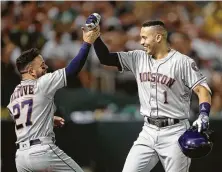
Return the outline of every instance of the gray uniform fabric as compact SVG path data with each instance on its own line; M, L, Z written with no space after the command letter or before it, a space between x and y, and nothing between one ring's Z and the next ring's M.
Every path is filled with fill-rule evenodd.
M200 84L210 90L206 82L206 77L200 72L193 59L172 49L171 49L166 57L159 60L155 60L144 51L140 50L125 52L118 52L118 56L122 67L122 71L131 71L134 75L137 81L140 104L140 112L144 117L145 122L142 130L138 138L134 143L129 153L122 172L149 172L156 164L160 160L166 172L187 172L190 165L190 159L184 156L178 145L178 138L188 129L189 125L188 121L190 108L190 101L192 90L196 85ZM165 127L158 127L149 123L146 117L155 118L165 118L176 119L180 119L179 123Z
M19 172L31 171L35 172L36 171L59 171L71 171L82 172L81 168L67 155L54 144L55 135L53 131L53 117L56 110L54 103L54 96L57 90L65 86L66 86L66 76L65 69L60 69L52 73L49 73L44 75L38 79L34 80L23 80L15 89L10 99L9 105L7 106L9 110L11 115L15 122L15 130L17 138L16 144L19 145L19 149L17 149L16 156L16 167ZM30 145L30 141L38 139L40 140L41 144Z

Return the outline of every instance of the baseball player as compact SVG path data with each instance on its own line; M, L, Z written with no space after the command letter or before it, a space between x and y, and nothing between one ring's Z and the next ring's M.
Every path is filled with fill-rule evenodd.
M83 172L83 170L79 167L77 163L55 145L55 135L53 131L53 122L55 126L61 126L64 124L64 120L59 117L53 117L56 109L53 98L57 90L67 85L67 77L71 76L75 77L79 73L85 62L89 52L91 45L100 34L98 28L94 31L86 32L84 28L82 28L83 32L83 39L84 41L80 50L76 57L71 61L67 67L57 70L52 73L46 73L48 68L38 50L33 48L24 52L17 58L16 63L17 68L21 75L22 80L20 84L16 86L15 90L11 96L9 105L7 106L11 115L15 122L15 130L17 138L16 145L17 150L15 159L16 163L16 167L18 172L70 172Z
M141 39L140 43L144 48L144 50L137 50L126 52L110 52L99 36L94 43L94 47L101 64L111 66L117 66L120 72L130 71L134 74L138 87L138 91L140 102L140 112L144 117L144 126L137 139L134 143L128 155L122 172L149 172L157 163L160 160L166 172L188 172L191 160L183 154L178 145L178 139L189 127L188 117L189 119L190 101L192 90L196 93L199 99L200 113L198 119L192 124L198 127L199 132L207 127L209 122L209 115L211 104L211 92L206 82L206 77L201 74L193 59L169 47L167 41L167 31L163 22L159 21L147 21L142 25L140 35ZM99 27L97 23L98 18L93 13L87 20L86 25L92 24L95 27Z

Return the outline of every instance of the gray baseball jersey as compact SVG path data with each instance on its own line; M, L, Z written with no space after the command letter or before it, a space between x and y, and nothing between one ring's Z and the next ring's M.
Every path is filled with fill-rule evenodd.
M197 84L201 84L210 90L206 82L206 77L201 74L195 63L193 59L176 51L172 49L165 58L159 60L155 60L151 57L144 51L140 50L131 51L127 52L118 52L119 59L122 67L122 71L132 71L135 76L137 82L138 88L138 92L141 106L140 111L142 115L144 115L156 118L159 117L166 117L180 119L185 119L189 117L190 101L192 90Z
M11 115L15 122L15 128L17 139L17 143L19 146L16 153L16 167L18 172L37 171L54 171L69 172L73 171L78 172L83 172L83 171L76 162L54 144L54 139L55 135L53 131L54 122L53 121L53 117L56 110L54 103L54 96L56 91L62 87L66 86L66 76L65 69L60 69L52 73L49 73L44 75L38 79L34 80L25 80L20 83L15 89L13 94L11 95L10 102L8 106ZM41 140L41 144L30 145L32 141L37 139Z
M60 69L52 73L49 73L44 75L38 79L34 80L25 80L20 83L15 89L11 96L9 105L7 106L10 111L10 113L16 124L15 128L17 139L17 143L19 143L27 140L31 140L42 137L54 137L53 126L53 117L56 110L54 103L54 95L57 90L65 86L66 86L66 78L65 69Z
M122 67L122 71L132 71L136 79L138 87L138 92L141 106L140 111L142 115L155 118L171 118L180 119L180 123L160 128L149 123L146 117L144 120L144 126L137 139L134 143L127 157L123 168L123 172L130 172L145 171L149 172L157 163L160 160L166 172L188 172L191 160L182 153L178 144L178 139L189 127L189 121L188 121L190 106L190 100L193 88L198 84L205 86L210 92L210 90L206 82L206 77L203 76L192 59L172 49L167 56L159 60L155 60L144 51L140 50L125 52L119 52L118 55Z

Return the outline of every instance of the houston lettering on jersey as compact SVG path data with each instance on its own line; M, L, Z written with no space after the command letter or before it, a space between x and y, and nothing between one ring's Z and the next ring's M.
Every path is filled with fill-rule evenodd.
M140 81L143 82L147 82L147 81L160 83L163 84L164 84L170 88L174 83L175 81L176 80L165 75L159 73L143 72L144 73L140 73Z
M11 97L10 102L11 102L16 99L23 96L28 95L33 95L34 93L34 85L26 85L22 86L19 86L17 90L16 88L16 92L15 90Z

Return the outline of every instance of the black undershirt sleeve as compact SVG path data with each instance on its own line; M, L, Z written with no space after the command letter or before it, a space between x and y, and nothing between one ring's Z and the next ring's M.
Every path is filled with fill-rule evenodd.
M121 67L122 69L118 56L119 55L115 52L113 53L109 52L109 51L107 47L101 39L100 36L94 43L94 48L97 55L99 59L101 64L109 66L114 66L118 67L119 70L121 70Z

